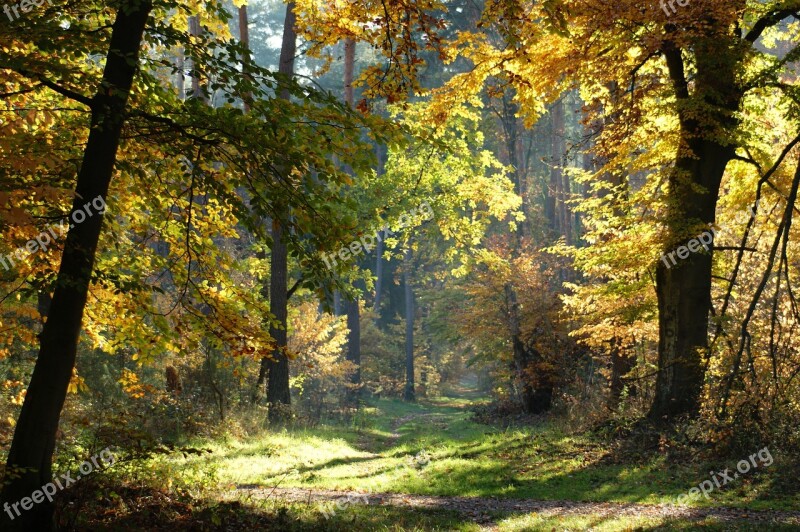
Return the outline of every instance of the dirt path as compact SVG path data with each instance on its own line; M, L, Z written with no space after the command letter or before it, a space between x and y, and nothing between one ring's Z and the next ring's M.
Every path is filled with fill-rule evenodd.
M614 518L637 517L699 521L710 519L725 523L743 524L747 527L769 528L770 524L781 524L800 527L800 511L749 510L725 507L707 508L696 508L676 506L665 504L647 504L516 499L493 497L433 496L396 493L376 493L295 487L281 487L279 482L275 488L261 484L239 485L229 495L234 498L244 495L250 499L271 499L297 503L320 504L320 511L328 512L354 504L365 505L379 505L411 509L426 509L458 512L465 520L481 525L483 530L493 531L498 529L497 522L511 515L524 515L534 513L543 518L574 517L591 517L605 520ZM438 430L447 426L447 416L437 412L416 412L393 419L389 427L390 431L387 441L372 451L371 456L376 457L382 456L387 449L396 445L405 434L403 427L413 422L422 422L432 430Z
M488 526L487 530L491 530L495 516L490 515L495 512L515 514L537 513L544 517L592 515L606 518L628 516L679 518L696 520L711 518L724 522L748 522L756 524L780 523L800 526L800 511L757 511L729 508L692 508L667 505L650 505L619 503L509 499L490 497L455 497L427 496L385 493L366 493L298 488L274 488L250 486L239 486L237 490L256 497L273 498L294 502L386 505L411 508L424 508L455 511L467 515L471 521Z

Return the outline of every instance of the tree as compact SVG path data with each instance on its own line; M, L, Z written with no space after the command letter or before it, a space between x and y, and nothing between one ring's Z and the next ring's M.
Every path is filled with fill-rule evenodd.
M785 64L757 45L764 32L792 16L798 10L798 2L733 3L724 1L690 4L668 14L656 4L643 7L631 0L607 6L574 1L530 5L519 2L486 5L484 23L496 26L504 37L504 48L494 48L482 34L462 35L457 42L458 49L477 65L468 75L458 76L438 92L437 112L446 115L447 103L477 88L499 68L512 79L521 108L531 121L540 114L544 103L557 100L564 91L577 86L582 90L589 108L620 116L620 121L601 136L599 147L610 153L613 143L618 154L602 171L618 172L625 167L648 173L651 180L666 179L666 190L654 188L650 200L663 230L661 244L663 251L671 251L714 223L721 182L730 161L747 155L737 153L741 148L738 114L747 95L770 86L781 92L788 88L779 80ZM660 422L698 411L709 345L708 332L711 305L712 251L694 254L675 268L654 263L659 322L658 373L650 419ZM630 89L615 103L607 88L614 84ZM669 135L655 135L668 116Z
M278 421L286 414L279 405L291 405L291 396L289 386L289 361L287 349L288 285L288 251L285 241L283 219L289 214L287 210L282 210L272 222L272 249L270 267L270 311L274 318L273 324L270 328L270 336L276 341L269 365L267 387L267 401L270 406L269 416L271 421ZM295 28L296 19L294 2L288 2L287 6L279 69L279 73L288 78L293 77L297 35ZM289 100L290 94L288 90L281 90L280 99Z
M404 394L404 400L412 402L416 400L415 381L414 346L414 297L412 285L412 251L410 245L407 245L404 254L403 276L405 300L405 344L406 366L406 380Z
M16 427L6 466L7 471L20 472L2 490L2 502L15 503L51 481L52 459L60 415L74 368L81 325L102 225L102 216L96 216L69 229L50 307L41 335L41 344L36 364ZM146 0L121 3L113 25L101 87L89 104L92 111L91 128L77 180L72 213L83 209L84 198L106 198L113 173L122 130L125 120L125 110L139 62L138 58L146 23L154 5ZM52 502L45 501L4 526L11 530L52 530Z

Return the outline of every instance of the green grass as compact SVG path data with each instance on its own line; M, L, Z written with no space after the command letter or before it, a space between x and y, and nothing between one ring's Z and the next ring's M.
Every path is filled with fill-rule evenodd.
M662 455L624 455L618 446L592 435L566 435L552 423L503 430L474 422L467 407L480 398L445 397L415 404L383 399L363 409L349 425L264 432L254 438L191 442L195 445L212 449L214 453L169 459L163 464L172 475L202 478L202 471L213 469L217 496L229 496L235 487L295 487L378 493L382 492L428 495L655 504L673 504L676 498L709 477L709 472L734 466L736 459L711 464L699 462L669 463ZM255 511L258 507L288 520L282 528L289 530L478 530L474 515L460 515L449 511L352 505L340 510L334 518L325 520L320 503L302 504L260 499L243 490L237 492L241 503ZM492 515L490 520L502 530L669 530L692 529L723 530L793 530L773 524L761 529L752 525L653 517L553 516L520 513ZM774 464L742 476L724 488L714 491L709 499L693 500L692 506L727 506L757 509L796 509L800 500L790 462L773 451ZM284 506L288 514L279 513Z
M668 463L659 454L633 463L615 455L615 448L590 435L565 435L552 424L504 430L472 422L465 399L445 398L415 404L383 399L364 409L350 426L323 426L310 430L286 430L264 433L252 439L195 442L215 452L173 461L171 467L195 471L214 466L223 491L238 485L296 487L427 495L493 497L527 499L620 502L652 504L674 503L675 498L709 477L709 472L734 466L729 460L718 463ZM731 506L758 509L797 509L799 494L781 456L773 451L774 465L745 475L706 498L690 503L695 506ZM589 517L558 518L558 529L622 530L633 526L651 530L666 526L682 528L681 521L664 522L647 517L593 520ZM556 520L534 515L504 517L501 530L549 530ZM375 508L348 507L345 511L355 519L365 519ZM460 529L445 515L443 529ZM709 520L702 526L715 531L717 524ZM469 528L467 521L457 525ZM381 512L395 512L382 507Z

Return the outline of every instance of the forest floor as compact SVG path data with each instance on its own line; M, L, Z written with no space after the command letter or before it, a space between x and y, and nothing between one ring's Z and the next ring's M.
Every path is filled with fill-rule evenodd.
M171 471L213 471L215 488L190 501L155 497L151 492L126 506L127 516L93 520L91 530L147 529L152 530L241 530L253 527L262 530L670 530L680 529L729 530L800 530L800 490L796 483L797 475L776 452L773 465L760 467L684 507L675 504L677 497L710 477L710 472L733 467L729 460L718 461L700 455L668 460L658 452L632 455L621 445L590 435L569 435L548 421L531 426L503 428L477 423L469 409L476 397L448 398L410 403L383 399L364 409L349 426L324 426L268 432L257 438L198 442L214 452L170 461ZM144 526L143 518L154 526Z

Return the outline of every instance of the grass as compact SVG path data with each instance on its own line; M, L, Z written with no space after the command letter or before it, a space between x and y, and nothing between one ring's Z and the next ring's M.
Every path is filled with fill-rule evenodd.
M552 425L503 430L472 422L463 402L445 399L427 403L412 404L384 399L365 409L356 427L323 426L315 429L269 433L245 441L201 442L215 453L186 459L187 466L200 460L217 465L219 480L227 486L239 484L453 496L486 496L528 499L621 502L654 504L671 502L714 472L734 465L730 463L669 463L659 454L635 463L621 462L607 444L591 436L563 434ZM690 504L697 506L732 506L759 509L795 509L799 499L797 489L780 477L782 458L774 453L775 462L771 467L758 469L713 492L708 500L701 498Z
M378 493L382 492L423 495L491 497L521 499L655 504L675 502L675 498L709 477L709 472L733 467L736 460L707 463L699 460L671 463L658 454L633 459L621 453L618 446L591 435L567 435L550 423L504 430L474 422L467 408L476 398L446 397L414 404L391 400L378 400L363 410L350 425L266 432L251 438L191 442L196 446L210 448L213 453L161 460L160 467L167 467L171 476L202 479L204 471L213 471L212 480L202 480L216 489L195 495L191 519L219 521L219 515L235 514L242 521L260 527L265 522L282 530L481 530L477 522L491 522L501 530L695 530L759 530L752 524L721 523L709 518L699 521L643 515L632 516L516 514L493 513L489 516L454 513L451 508L426 509L352 505L339 510L328 520L324 516L331 503L289 503L252 495L248 490L240 490L234 510L224 498L238 486L270 488L276 486ZM728 486L690 503L694 506L728 506L755 509L796 509L800 500L789 460L773 451L774 464L742 476ZM764 530L797 530L770 523ZM181 529L177 521L165 529Z

